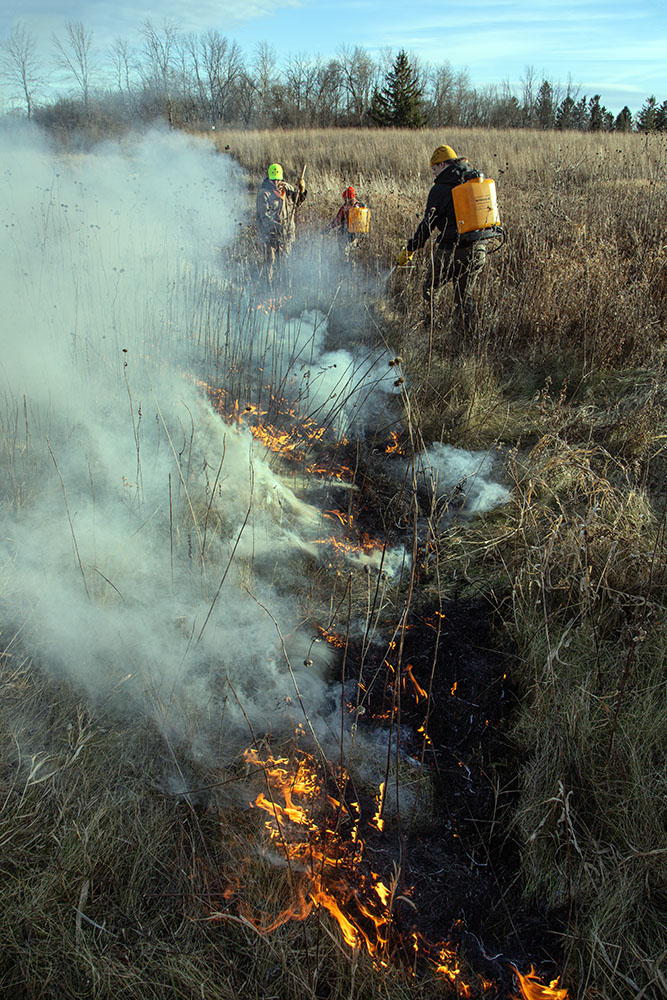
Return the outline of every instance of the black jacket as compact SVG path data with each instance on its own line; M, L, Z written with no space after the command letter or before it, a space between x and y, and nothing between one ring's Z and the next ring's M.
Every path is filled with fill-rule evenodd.
M438 231L437 246L453 245L460 242L455 216L452 197L452 188L473 178L481 176L477 170L473 169L464 157L449 162L436 178L428 196L425 213L413 237L408 242L406 248L409 254L423 247L431 235ZM477 238L470 232L463 240L467 243L472 242Z

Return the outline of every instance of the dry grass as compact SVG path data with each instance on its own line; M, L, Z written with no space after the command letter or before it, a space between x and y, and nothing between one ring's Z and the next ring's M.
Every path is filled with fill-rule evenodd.
M667 314L667 144L664 137L473 132L457 134L406 133L228 136L226 140L254 183L266 158L282 158L292 171L309 162L312 216L326 217L336 204L336 186L353 182L372 206L374 230L365 261L371 275L376 260L388 266L420 216L429 182L426 167L431 147L445 139L496 181L509 244L490 263L481 288L485 311L481 334L465 344L451 322L451 292L444 291L431 329L419 328L421 268L399 275L374 315L388 342L403 355L411 389L411 417L421 438L477 447L499 444L508 448L507 472L513 486L512 506L468 529L450 526L437 540L439 573L421 580L428 594L434 585L485 591L494 602L515 661L513 674L522 694L513 735L522 760L519 804L511 824L522 845L525 891L566 915L565 945L576 997L659 997L666 989L664 908L667 900L664 747L667 743L665 614L667 571L664 530L667 418L664 373Z
M363 954L351 958L326 917L303 924L289 923L270 934L261 933L239 915L235 900L237 872L245 872L240 892L246 911L270 921L290 899L284 872L261 859L262 831L243 806L249 793L248 773L194 766L190 755L167 745L142 718L127 720L82 705L68 687L47 682L28 661L4 673L1 717L2 801L0 828L2 894L0 980L3 998L163 998L234 1000L241 996L296 998L346 995L362 998L377 996L378 975ZM383 995L394 1000L430 995L427 987L382 973ZM190 794L178 794L186 776Z
M423 595L484 593L494 605L518 694L512 737L519 800L502 817L520 846L525 893L556 909L564 917L568 980L573 998L656 1000L665 993L665 746L667 739L664 519L667 429L664 372L667 313L667 146L663 137L468 131L442 133L226 131L213 140L246 169L253 192L270 161L280 159L290 180L306 162L309 196L301 216L304 230L319 234L349 182L372 207L373 231L351 266L370 290L360 323L360 335L384 342L404 358L414 440L479 448L500 447L513 501L490 516L444 528L435 541L435 567L423 570ZM46 680L13 640L5 635L0 769L0 877L2 888L0 987L8 998L264 997L420 998L442 991L442 986L404 979L346 951L324 916L259 936L230 909L227 918L207 919L211 910L225 912L226 874L258 847L259 830L239 807L246 777L232 769L197 766L186 749L170 747L143 719L124 720L82 704L74 691ZM383 284L397 249L414 230L429 184L428 155L445 140L496 180L509 244L491 260L481 286L485 317L478 336L465 343L451 321L451 292L444 290L432 326L419 328L421 265ZM7 404L0 434L2 496L16 510L29 502L27 465L34 460L25 442L21 406ZM264 864L256 851L243 892L248 907L270 914L279 910L289 888L283 873ZM180 769L203 794L189 797L171 793ZM249 375L237 364L232 387L242 396ZM202 349L211 364L220 354L210 337ZM251 231L236 250L245 260L252 252Z

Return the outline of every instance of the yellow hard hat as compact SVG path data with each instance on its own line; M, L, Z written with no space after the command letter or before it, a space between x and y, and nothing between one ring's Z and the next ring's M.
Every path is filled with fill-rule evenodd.
M273 180L283 180L283 169L281 165L277 163L274 163L269 166L268 171L268 177Z
M430 162L431 166L433 166L454 159L458 159L457 155L451 146L445 145L439 145L434 151L431 157Z

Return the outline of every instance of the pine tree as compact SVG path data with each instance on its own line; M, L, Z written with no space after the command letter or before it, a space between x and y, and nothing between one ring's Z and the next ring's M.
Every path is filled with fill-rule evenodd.
M589 101L588 107L589 123L589 131L603 131L604 118L606 113L606 109L600 105L600 95L594 95Z
M385 85L381 91L376 89L373 96L370 112L372 119L379 125L384 126L410 128L420 128L427 124L422 97L423 89L420 85L417 73L411 64L405 51L401 49L385 79Z
M655 127L657 131L663 132L667 131L667 99L656 109L655 123Z
M590 124L590 118L586 94L575 104L573 111L573 127L582 131L588 131Z
M541 129L552 129L555 125L556 111L554 103L554 99L553 90L549 82L545 80L539 89L535 106L535 113L538 124Z
M633 124L632 114L628 106L624 106L616 117L613 127L614 131L623 132L632 132Z
M562 101L558 107L556 114L555 124L557 129L562 130L571 129L575 127L575 100L568 94Z
M599 131L608 132L612 130L614 122L614 118L611 112L605 106L600 104L600 95L595 95L589 100L588 107L588 130L595 132Z
M645 102L638 114L636 120L636 124L637 130L645 132L652 131L656 128L657 102L655 96L650 96Z

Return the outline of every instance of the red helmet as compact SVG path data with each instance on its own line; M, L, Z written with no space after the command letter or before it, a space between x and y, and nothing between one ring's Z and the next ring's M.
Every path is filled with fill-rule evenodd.
M348 186L343 192L343 198L345 199L354 200L356 197L356 193L354 187Z

